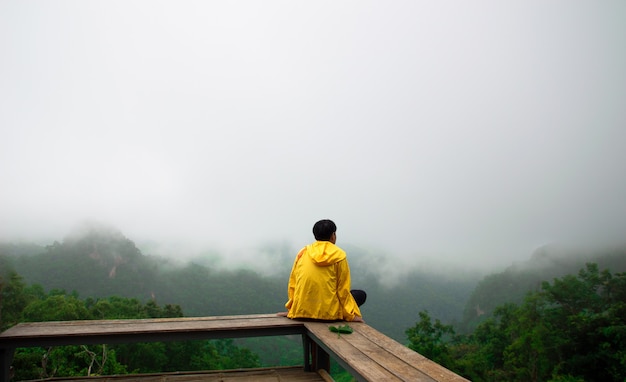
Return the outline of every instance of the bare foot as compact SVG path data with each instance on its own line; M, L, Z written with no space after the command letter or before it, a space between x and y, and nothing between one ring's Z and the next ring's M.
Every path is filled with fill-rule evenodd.
M287 317L288 313L289 312L279 312L275 314L278 316L285 317Z

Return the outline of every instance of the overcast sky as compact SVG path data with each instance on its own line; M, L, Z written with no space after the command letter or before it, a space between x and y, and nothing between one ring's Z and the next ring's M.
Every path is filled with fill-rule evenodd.
M0 11L0 240L62 240L80 220L93 219L118 227L130 240L189 243L235 249L267 242L288 242L298 247L312 240L311 228L316 219L331 218L338 224L338 242L369 248L395 256L506 265L529 256L539 245L572 241L606 242L623 237L626 227L626 1L120 1L1 1Z

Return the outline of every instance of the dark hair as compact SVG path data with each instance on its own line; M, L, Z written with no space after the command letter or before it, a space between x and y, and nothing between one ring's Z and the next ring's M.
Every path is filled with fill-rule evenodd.
M316 240L321 241L329 241L333 233L335 233L337 228L334 222L327 219L317 221L313 227L313 233Z

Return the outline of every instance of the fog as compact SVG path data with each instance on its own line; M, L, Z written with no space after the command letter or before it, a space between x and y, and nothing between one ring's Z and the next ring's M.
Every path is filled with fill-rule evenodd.
M133 241L151 243L151 250L185 257L210 249L247 261L260 246L278 242L296 248L312 240L311 227L318 219L331 218L338 224L338 244L348 244L405 261L505 265L529 257L536 248L549 243L613 243L623 240L626 222L626 3L622 1L478 1L474 2L358 1L329 2L251 1L100 1L4 1L0 8L0 240L61 240L83 220L97 220L116 227Z

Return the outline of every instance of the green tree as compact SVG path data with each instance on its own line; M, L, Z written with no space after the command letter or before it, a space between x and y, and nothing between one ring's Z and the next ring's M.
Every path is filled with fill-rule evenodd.
M559 357L554 361L557 374L578 376L590 381L622 381L626 379L626 310L626 273L611 274L608 270L599 271L597 264L587 264L586 268L581 270L577 276L569 275L559 279L555 279L553 284L543 283L543 293L549 306L548 319L553 329L552 333L559 334L554 340L556 347L551 353Z
M409 340L408 347L428 358L451 369L454 361L451 357L448 341L455 335L455 331L451 325L444 325L436 318L434 325L427 311L419 311L420 320L415 326L406 330L406 334Z
M21 276L14 272L10 272L6 279L0 276L0 332L19 322L22 311L27 305L30 299L28 295L25 291L25 285Z
M508 303L495 308L493 316L479 324L472 334L466 337L451 349L454 355L457 367L456 371L474 381L504 381L511 378L504 369L504 352L511 343L511 337L517 324L518 306L512 303Z
M543 282L540 290L528 293L521 304L507 303L495 308L493 316L479 324L471 335L455 336L436 320L434 325L426 313L420 313L421 320L416 326L406 331L413 349L475 381L537 381L560 382L601 381L626 381L626 273L611 274L608 270L600 272L596 264L588 264L575 275L566 275L551 282Z
M61 294L53 294L42 300L37 300L32 302L23 310L22 317L24 321L34 322L37 321L56 321L79 320L90 319L89 312L83 302L74 296L69 296Z
M545 381L551 374L553 365L550 359L550 352L554 347L554 332L549 321L545 319L545 301L540 294L533 293L528 295L522 307L516 310L517 314L507 329L508 336L512 342L503 350L504 362L504 369L511 380L522 381Z

